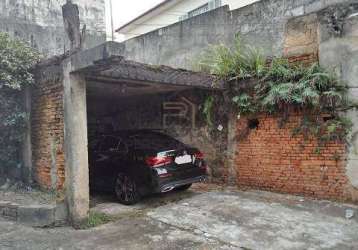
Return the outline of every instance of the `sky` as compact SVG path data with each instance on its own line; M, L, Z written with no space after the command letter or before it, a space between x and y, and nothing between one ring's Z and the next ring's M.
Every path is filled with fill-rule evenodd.
M113 15L114 29L116 29L135 18L164 0L129 0L131 1L125 0L112 0L113 11ZM106 19L107 33L110 39L111 34L110 15L109 0L106 0ZM120 39L117 34L115 38Z

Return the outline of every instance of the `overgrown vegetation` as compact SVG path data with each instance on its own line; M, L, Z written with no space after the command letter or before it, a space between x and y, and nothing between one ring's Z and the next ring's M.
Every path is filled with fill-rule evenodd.
M290 64L287 59L277 58L267 61L260 50L249 46L242 45L240 39L236 38L233 48L228 48L223 45L210 47L199 62L200 70L216 75L227 82L227 89L221 96L215 95L209 95L204 105L204 114L209 125L214 125L216 110L220 105L226 106L227 112L236 112L240 115L252 116L263 113L274 114L280 114L282 126L292 112L298 111L303 113L302 124L293 131L294 136L300 133L306 138L314 136L319 140L320 146L331 140L345 140L352 126L350 121L340 115L341 111L347 110L351 105L347 97L347 88L333 72L328 71L316 64L310 66L298 64Z
M101 212L94 211L90 211L88 218L82 223L76 227L77 229L82 230L88 229L100 226L106 224L124 219L126 219L137 218L145 215L146 214L146 210L134 210L136 211L121 212L120 214L114 215L109 215L105 213Z
M27 116L24 110L23 100L22 96L24 87L34 84L34 78L31 69L39 59L39 54L27 45L19 41L13 40L6 34L0 32L0 146L0 167L7 167L20 164L19 150L21 146L21 142L23 138L23 134L25 123Z

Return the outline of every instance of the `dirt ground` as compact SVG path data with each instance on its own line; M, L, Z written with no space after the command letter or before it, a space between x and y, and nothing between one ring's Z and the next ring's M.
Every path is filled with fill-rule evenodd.
M118 216L116 221L96 228L85 230L75 230L69 227L65 227L50 229L39 229L26 227L8 221L0 220L0 249L131 249L269 249L358 249L358 208L353 205L339 204L334 202L309 200L301 197L254 191L242 191L212 186L200 185L187 192L177 192L149 197L136 206L128 207L118 204L111 195L95 195L91 202L92 210ZM348 208L356 214L353 218L349 219L344 218Z

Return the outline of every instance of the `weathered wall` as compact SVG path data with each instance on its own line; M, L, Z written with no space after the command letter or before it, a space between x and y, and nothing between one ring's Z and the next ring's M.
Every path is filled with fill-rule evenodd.
M247 139L238 142L238 155L236 161L239 185L263 188L283 192L303 194L324 198L344 199L358 201L358 173L357 134L358 114L356 110L349 110L348 115L355 124L348 145L341 143L332 143L327 145L320 156L312 153L317 144L315 140L304 142L303 138L291 138L288 131L298 125L299 116L292 117L288 125L283 129L277 128L277 117L267 117L261 118L262 125L255 131L251 133ZM343 4L324 9L316 13L295 18L289 20L286 27L284 43L284 55L295 61L310 63L306 59L308 55L312 62L318 59L322 65L336 72L346 83L350 89L350 96L355 103L358 99L356 82L358 78L357 70L358 50L357 36L358 20L355 16L358 12L358 3L354 4ZM239 122L239 133L244 127L243 123ZM306 145L304 149L300 149L299 144Z
M281 117L267 116L254 117L260 121L257 129L248 129L248 118L241 118L237 125L237 131L239 136L235 162L238 175L238 185L244 187L257 188L280 192L312 196L319 198L326 198L342 200L352 200L350 189L351 186L346 175L346 156L345 143L341 142L331 142L321 149L320 153L316 152L318 143L316 138L310 138L305 141L302 135L293 136L292 131L300 125L302 118L301 114L295 114L290 116L288 121L281 128L279 125Z
M171 4L170 2L167 6L163 11L157 9L156 12L158 13L152 13L151 17L147 17L145 21L137 20L134 25L122 33L125 35L125 40L147 33L157 29L163 27L176 23L187 14L191 11L197 9L197 8L206 4L210 1L207 0L187 0L183 1L176 1L177 3ZM222 6L228 5L231 10L243 7L259 0L222 0L221 2Z
M358 12L358 3L344 3L326 8L316 13L296 18L289 20L286 30L285 37L285 55L292 56L308 53L318 55L320 64L325 67L337 73L347 85L349 88L349 93L352 101L357 103L358 97L357 87L358 73L357 64L358 66L358 20L357 16ZM350 192L353 199L358 200L358 155L357 151L358 139L358 111L353 109L348 112L347 116L353 121L354 125L349 141L349 145L346 172L351 187Z
M345 5L329 8L321 12L319 16L320 30L319 28L320 40L319 46L320 54L320 63L324 66L336 71L347 84L350 90L351 99L358 105L358 2L349 6ZM354 109L349 111L347 115L352 120L354 124L350 139L347 167L347 175L349 180L353 187L351 191L352 195L358 201L358 110ZM332 22L332 16L337 16L336 22Z
M63 88L62 81L63 75L61 66L59 62L39 67L36 73L36 86L33 86L32 91L31 133L32 139L33 176L35 181L44 188L51 189L62 189L64 186L65 175L64 160L64 133Z
M214 134L210 133L206 123L203 119L203 117L200 105L204 102L205 92L198 90L184 91L186 92L176 93L171 92L164 94L155 94L143 96L134 96L119 98L115 100L98 99L88 98L88 108L89 138L93 138L97 134L109 133L113 130L142 129L156 129L161 130L170 135L187 144L192 145L200 149L204 154L209 166L209 174L212 181L225 182L228 177L228 166L226 165L227 135L227 127L220 132ZM177 115L182 112L184 115Z
M240 32L242 39L252 45L263 48L266 55L271 56L282 56L284 49L285 33L288 20L295 17L310 14L323 9L328 6L338 3L356 2L352 0L278 0L261 0L261 1L245 7L232 11L230 11L226 6L179 23L174 24L169 26L129 40L124 43L125 50L124 55L129 59L152 64L160 64L169 65L175 67L192 68L194 59L211 44L215 44L222 43L228 45L232 45L234 35Z
M27 42L46 56L50 56L63 53L65 49L69 49L68 39L64 32L61 5L65 3L65 0L0 0L0 31L9 33L12 37L19 38ZM88 35L85 44L85 48L93 47L105 41L105 7L104 0L77 0L73 3L77 3L79 7L82 25L86 24L88 31Z

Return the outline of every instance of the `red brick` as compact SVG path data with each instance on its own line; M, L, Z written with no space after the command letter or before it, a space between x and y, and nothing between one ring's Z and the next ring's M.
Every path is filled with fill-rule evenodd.
M345 161L346 155L345 144L342 142L330 142L321 150L322 154L313 153L318 143L315 138L310 138L305 142L302 134L292 138L292 129L300 124L302 116L298 112L291 115L284 127L280 128L278 126L279 117L263 115L258 116L259 122L259 128L250 131L247 137L239 139L237 149L235 162L238 174L238 182L239 186L268 190L287 193L342 200L349 199L347 188L348 181L345 172ZM238 121L237 128L238 134L247 127L247 118L243 117ZM338 154L339 161L332 160L332 156ZM304 148L300 147L303 143Z

